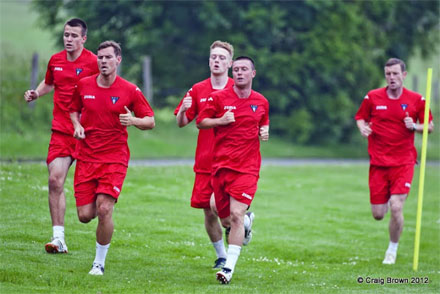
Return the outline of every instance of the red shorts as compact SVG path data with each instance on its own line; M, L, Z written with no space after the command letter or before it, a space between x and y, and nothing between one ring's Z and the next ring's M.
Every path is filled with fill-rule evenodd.
M211 173L196 173L194 185L191 200L191 207L198 208L210 208L210 199L213 192L213 188L211 182Z
M411 186L414 170L414 165L407 165L388 167L370 165L369 176L370 198L371 204L383 204L387 203L391 195L400 194L408 194Z
M48 154L46 162L49 164L56 158L61 157L65 157L69 156L73 159L73 155L77 141L73 136L74 135L70 135L57 131L53 131L51 137L48 149Z
M122 187L126 174L127 168L125 165L116 163L103 163L85 162L77 160L74 178L74 187L76 202L76 206L81 206L95 202L97 194L106 194L116 199L117 200L122 189Z
M213 183L216 207L220 218L227 218L230 214L230 197L232 197L238 201L249 206L252 202L257 189L258 176L242 173L228 169L220 169L213 177L212 183Z

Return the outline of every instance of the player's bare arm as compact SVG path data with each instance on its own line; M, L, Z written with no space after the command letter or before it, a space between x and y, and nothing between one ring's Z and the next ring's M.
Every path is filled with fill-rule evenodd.
M405 127L410 130L413 131L420 133L423 133L423 129L424 125L422 124L417 123L413 121L412 117L410 117L408 113L406 113L406 117L404 119ZM428 132L430 133L433 131L434 127L433 121L431 121L428 125Z
M125 106L124 107L127 113L123 113L119 115L119 117L121 125L128 126L132 126L132 125L142 130L149 130L154 128L155 126L155 122L154 117L146 116L142 118L138 118L132 115L131 111Z
M79 139L85 139L85 134L83 126L80 124L79 117L79 113L77 112L72 112L71 111L70 116L74 129L74 135L73 133L74 138Z
M186 96L183 100L180 108L176 117L176 119L177 123L180 128L185 126L189 123L188 119L185 114L188 109L192 106L192 97L190 96Z
M365 120L358 120L356 121L357 127L358 127L360 132L363 137L368 137L372 132L372 131L371 127L369 123L365 122Z
M264 125L266 126L261 126L259 130L259 134L262 141L268 141L269 137L269 125Z
M45 83L45 80L41 81L36 90L27 90L24 95L24 98L26 102L30 102L34 100L35 100L41 96L43 96L50 92L54 89L54 86L53 85L49 85Z
M235 122L235 117L233 112L230 109L226 112L225 112L223 116L219 118L205 118L196 126L200 129L207 129L212 128L218 126L227 125L231 123Z

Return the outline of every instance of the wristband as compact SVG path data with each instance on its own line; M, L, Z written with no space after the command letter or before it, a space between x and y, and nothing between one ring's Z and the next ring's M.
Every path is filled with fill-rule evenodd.
M416 125L417 124L413 123L413 131L416 131Z

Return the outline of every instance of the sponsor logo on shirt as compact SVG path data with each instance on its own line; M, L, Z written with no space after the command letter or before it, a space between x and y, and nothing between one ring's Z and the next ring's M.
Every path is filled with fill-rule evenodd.
M242 193L242 196L251 200L252 200L252 196L250 196L250 195L246 193Z
M237 109L236 108L236 106L224 106L224 109L231 110Z
M250 106L254 113L255 111L256 113L256 111L258 107L257 105L250 105Z
M401 104L401 106L404 112L408 107L408 104Z
M202 98L201 97L200 102L213 101L213 98L211 97L207 98Z
M84 69L78 68L76 68L76 75L78 76L83 70Z
M119 97L115 96L111 96L111 100L114 105L119 99Z
M56 67L55 66L54 71L63 71L63 68L61 67Z
M118 193L120 193L120 189L118 187L114 186L113 189L114 190Z
M376 105L376 110L386 110L387 108L387 106L385 105L378 105L377 107Z
M411 186L411 184L407 182L405 183L405 187L410 188Z
M86 95L85 94L84 99L95 99L95 96L93 95Z

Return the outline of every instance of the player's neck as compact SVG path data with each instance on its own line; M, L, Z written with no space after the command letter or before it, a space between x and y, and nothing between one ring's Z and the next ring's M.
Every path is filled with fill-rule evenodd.
M244 87L239 87L234 84L233 89L235 93L236 93L239 98L248 98L250 95L252 90L251 88L251 84Z
M403 91L403 87L400 87L396 89L390 89L388 86L387 88L387 94L390 99L399 99Z
M213 89L224 89L228 82L228 78L227 71L225 74L219 75L215 75L211 74L211 85Z
M117 76L116 72L113 73L109 75L104 75L100 73L97 78L97 80L96 80L99 87L103 88L107 88L111 87L114 82L115 81Z
M84 48L84 47L81 48L75 51L71 52L66 51L67 55L65 56L67 56L67 60L72 62L76 60L81 54Z

